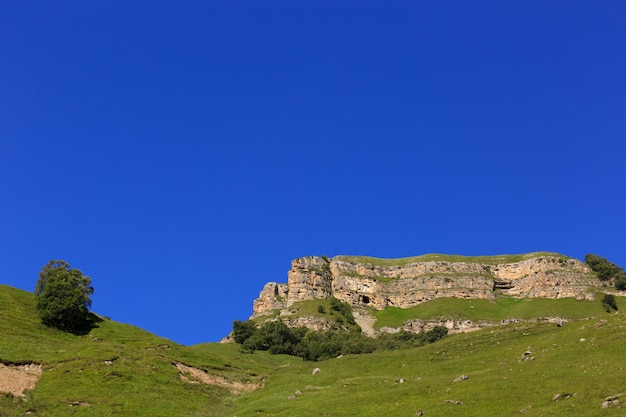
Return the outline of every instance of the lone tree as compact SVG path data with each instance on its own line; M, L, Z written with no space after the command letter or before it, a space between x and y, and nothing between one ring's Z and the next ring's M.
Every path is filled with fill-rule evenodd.
M88 276L84 276L79 269L70 269L68 262L61 260L52 260L42 268L39 274L39 279L36 285L35 292L37 299L36 308L43 323L48 326L70 331L75 331L86 327L89 321L89 309L91 305L90 295L95 291L91 285L91 280Z

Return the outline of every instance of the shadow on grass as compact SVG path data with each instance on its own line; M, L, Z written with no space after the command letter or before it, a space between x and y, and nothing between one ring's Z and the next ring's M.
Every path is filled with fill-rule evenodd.
M81 326L77 326L72 332L73 334L78 335L84 335L88 334L92 330L99 327L98 323L105 321L95 314L90 312L88 316Z
M50 326L62 331L70 333L79 336L83 336L88 334L94 329L99 327L98 323L105 321L95 314L90 312L85 319L75 323L71 326Z

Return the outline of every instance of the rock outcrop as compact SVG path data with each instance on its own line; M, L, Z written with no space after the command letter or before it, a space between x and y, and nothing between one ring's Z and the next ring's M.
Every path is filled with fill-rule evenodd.
M277 309L286 309L298 301L322 299L332 296L355 307L367 307L381 310L390 306L409 308L421 303L438 298L491 299L499 293L508 296L522 298L564 298L571 297L593 299L593 288L599 284L587 265L575 259L552 253L533 253L524 255L485 257L469 257L433 255L392 260L360 257L339 256L332 258L311 256L295 259L288 273L288 283L282 284L271 282L265 285L254 305L253 317L269 313Z

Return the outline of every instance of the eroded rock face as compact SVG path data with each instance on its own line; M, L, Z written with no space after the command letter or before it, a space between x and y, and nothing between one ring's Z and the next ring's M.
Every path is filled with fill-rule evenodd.
M326 298L333 295L332 284L334 278L329 268L329 262L322 258L316 257L304 257L292 261L292 267L288 273L288 290L287 307L297 301Z
M336 324L333 323L326 319L320 317L308 316L299 316L297 317L288 317L284 320L286 324L290 327L306 327L311 330L316 331L327 331L336 328Z
M396 278L378 277L351 277L340 275L333 283L333 295L340 300L355 305L364 305L378 309L383 309L389 306L404 308L409 308L423 302L442 297L451 298L470 298L481 299L494 297L492 280L470 275L462 275L451 277L441 274L433 274L411 277Z
M265 285L258 298L254 300L253 309L254 313L271 311L278 309L284 308L288 293L288 284L279 284L275 282L270 282Z
M443 319L426 321L422 320L410 320L404 323L401 329L415 333L419 333L432 330L435 326L440 326L444 327L448 330L448 334L465 333L482 329L488 327L492 327L497 325L497 323L485 321L457 320L449 318L441 318Z
M423 302L439 298L492 299L499 292L505 295L522 298L562 298L571 297L593 299L592 288L600 283L589 275L590 269L578 260L557 255L534 256L518 262L487 264L472 262L433 261L408 263L402 266L381 266L363 262L350 262L341 257L329 259L324 257L305 257L294 260L288 274L288 284L267 283L255 303L253 316L261 315L276 309L284 309L299 301L321 299L333 296L356 307L360 306L382 309L390 306L409 308Z

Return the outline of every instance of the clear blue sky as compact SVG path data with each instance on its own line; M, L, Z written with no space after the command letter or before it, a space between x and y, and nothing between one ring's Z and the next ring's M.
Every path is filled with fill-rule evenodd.
M63 259L93 279L93 311L185 344L219 340L231 330L233 320L246 320L263 285L269 281L286 282L291 259L301 256L351 254L398 258L429 253L481 255L551 250L581 259L593 252L626 267L626 4L622 1L132 1L6 1L0 4L0 254L3 264L0 283L32 291L40 268L51 259Z

